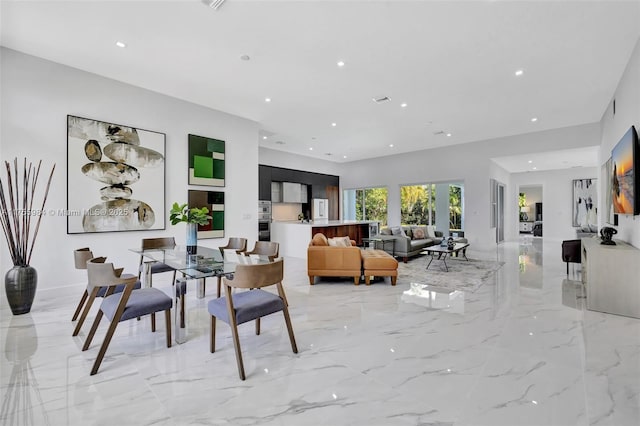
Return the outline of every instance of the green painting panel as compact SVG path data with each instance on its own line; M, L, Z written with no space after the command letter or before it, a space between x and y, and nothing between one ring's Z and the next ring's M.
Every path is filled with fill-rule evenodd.
M219 179L224 179L225 175L225 162L224 160L212 159L212 176L209 177L211 177Z
M224 211L215 211L211 213L212 219L212 229L215 230L224 230Z
M194 176L204 178L212 178L214 175L214 163L213 159L209 157L210 158L199 156L194 156Z
M217 140L213 139L207 139L207 150L210 152L224 153L225 151L225 145L224 141Z

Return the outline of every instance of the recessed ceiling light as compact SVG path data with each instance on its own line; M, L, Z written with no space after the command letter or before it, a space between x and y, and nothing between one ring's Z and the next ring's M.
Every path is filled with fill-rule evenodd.
M245 54L241 56L240 55L240 59L244 61L248 61L250 60L250 56Z
M309 150L312 151L313 149L313 147L310 147Z
M263 136L263 140L269 139L268 138L268 136Z
M537 170L537 167L533 167L533 170Z
M345 62L343 61L338 61L337 64L338 67L343 67L345 64Z
M522 69L518 69L520 70L516 70L515 73L516 76L522 76L524 72Z
M531 117L531 122L535 122L539 119L537 117L533 117L532 119Z
M345 155L343 155L343 159L346 159L348 157Z
M393 148L394 146L394 144L389 144L389 147Z
M451 133L447 133L446 135L447 137L451 137L453 135Z
M407 107L407 103L402 103L400 106L403 108Z
M124 48L126 47L126 44L125 43L121 41L118 41L115 43L117 47Z
M271 98L267 98L269 97L265 98L265 102L269 103L270 101L271 103Z
M528 163L531 164L532 164L533 161L532 160L528 160Z
M332 127L336 127L337 125L338 124L334 122L332 123L331 124Z

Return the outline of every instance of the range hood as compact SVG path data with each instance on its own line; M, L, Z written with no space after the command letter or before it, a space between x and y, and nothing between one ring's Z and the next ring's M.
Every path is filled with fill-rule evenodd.
M308 196L307 185L298 183L286 182L272 182L272 203L308 203Z

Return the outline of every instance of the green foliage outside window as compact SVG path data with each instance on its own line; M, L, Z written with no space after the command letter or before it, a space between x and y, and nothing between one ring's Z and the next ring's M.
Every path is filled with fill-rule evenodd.
M360 189L356 190L356 220L366 220L379 221L381 226L387 226L387 188L371 188L369 189Z

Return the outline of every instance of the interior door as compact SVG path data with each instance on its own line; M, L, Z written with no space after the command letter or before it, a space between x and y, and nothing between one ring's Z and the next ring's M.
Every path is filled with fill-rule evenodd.
M496 237L496 241L498 244L504 241L504 222L505 188L504 184L498 183L497 188L497 210Z

